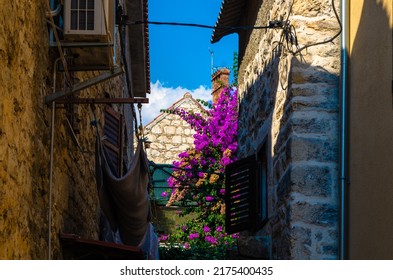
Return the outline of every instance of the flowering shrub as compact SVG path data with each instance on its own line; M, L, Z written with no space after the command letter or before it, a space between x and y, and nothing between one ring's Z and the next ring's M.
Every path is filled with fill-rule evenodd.
M225 234L225 206L224 199L225 191L223 171L226 165L236 160L234 156L237 146L237 88L226 87L222 91L218 100L208 111L206 118L197 113L188 112L182 109L175 110L171 113L179 115L182 119L188 122L195 131L194 138L194 147L179 154L179 160L174 162L174 167L173 177L169 178L168 183L172 190L167 206L171 205L175 202L187 200L193 202L195 206L187 208L180 216L193 212L197 214L195 218L178 227L177 231L164 240L171 243L182 244L184 249L216 247L222 249L232 245L237 236Z

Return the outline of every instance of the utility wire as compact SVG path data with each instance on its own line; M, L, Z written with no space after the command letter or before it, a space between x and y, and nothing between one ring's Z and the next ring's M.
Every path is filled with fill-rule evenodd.
M141 24L158 25L180 26L189 27L193 27L211 29L237 30L243 30L264 29L277 28L281 28L284 26L284 22L279 20L275 21L270 21L268 26L214 26L201 24L189 23L169 22L147 21L130 21L128 20L123 23L125 25L137 25Z
M295 55L299 53L301 53L302 50L315 46L329 43L333 43L333 40L339 36L341 34L342 30L342 24L339 16L335 6L334 0L332 0L331 3L332 8L335 16L339 25L339 30L334 36L329 39L322 41L309 44L304 46L300 48L297 45L297 50L294 52L292 53ZM296 37L296 32L295 34L295 39ZM296 38L296 42L297 44L297 40Z

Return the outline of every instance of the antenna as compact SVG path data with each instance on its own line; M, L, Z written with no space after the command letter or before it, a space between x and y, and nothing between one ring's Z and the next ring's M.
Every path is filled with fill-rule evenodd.
M208 50L210 52L211 56L211 75L213 75L214 71L214 51L212 51L209 47Z

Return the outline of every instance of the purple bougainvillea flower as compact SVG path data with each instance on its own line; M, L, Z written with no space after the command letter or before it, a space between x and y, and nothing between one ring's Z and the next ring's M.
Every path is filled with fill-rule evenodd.
M168 195L168 193L164 191L164 192L161 193L162 198L163 197L167 197Z
M232 234L231 237L235 239L239 237L239 233L234 233L236 234Z
M193 135L194 146L188 150L179 154L178 161L174 161L173 176L167 181L172 190L172 194L178 192L178 187L185 186L194 186L198 184L204 187L207 195L203 195L199 187L198 191L191 189L186 189L179 200L192 197L196 203L195 208L201 209L203 213L210 217L210 214L215 215L222 215L221 211L222 207L216 207L217 210L211 211L212 207L215 203L220 202L225 193L225 189L217 187L224 184L222 176L214 182L210 182L206 172L224 172L225 166L236 160L235 154L238 148L237 139L238 119L237 88L226 87L221 92L217 102L210 107L203 115L182 109L175 109L174 113L189 124L195 132ZM223 226L216 225L211 230L208 225L203 226L203 221L202 224L198 223L198 227L202 227L203 231L191 233L189 232L190 228L178 227L182 237L187 231L189 240L195 239L208 242L213 245L220 244L224 242L221 238L228 235L224 232ZM234 199L240 199L241 195L236 195ZM237 239L237 234L232 237ZM229 243L234 242L231 238ZM186 244L182 243L185 249ZM200 170L206 170L204 173ZM210 221L205 218L204 221ZM210 211L213 213L206 213Z
M210 243L213 244L217 244L217 239L215 237L211 236L206 236L205 239L205 241Z
M169 235L165 235L163 234L161 235L160 235L158 239L160 240L158 241L166 241L168 239Z
M188 152L186 151L181 153L178 155L180 158L185 158L189 156Z
M195 239L199 237L199 233L193 233L191 234L187 237L191 240Z
M182 225L182 230L184 233L187 229L187 226L185 225L183 227Z
M189 243L186 242L184 245L184 249L189 249L190 247Z

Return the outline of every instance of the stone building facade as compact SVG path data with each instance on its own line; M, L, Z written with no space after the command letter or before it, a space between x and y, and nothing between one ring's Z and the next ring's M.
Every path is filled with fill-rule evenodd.
M149 148L147 150L147 155L150 160L157 164L171 164L178 159L178 155L183 152L192 147L194 142L194 131L187 122L183 120L177 115L166 112L163 112L155 118L155 119L145 126L145 135L151 143ZM168 110L182 109L191 112L198 113L203 115L205 111L203 107L194 99L190 93L185 93L183 97L168 108Z
M242 158L263 153L262 149L266 147L267 219L256 231L244 231L239 241L239 249L245 255L260 258L287 259L338 259L338 170L339 86L340 64L339 32L340 26L330 0L312 1L297 1L266 0L262 1L224 1L217 25L264 26L275 20L288 20L293 29L284 30L279 28L247 30L239 32L239 111L238 158ZM332 42L309 47L298 53L296 48L333 38ZM226 35L225 31L217 29L213 35L213 43ZM295 37L295 29L298 46L292 45L286 38ZM238 14L230 12L234 7L238 10ZM337 5L339 1L333 1Z
M73 233L88 239L99 240L99 205L97 192L94 156L95 130L90 123L96 119L88 105L56 105L54 128L54 156L52 161L50 156L51 134L51 107L45 103L45 98L53 94L55 89L63 90L64 72L55 72L54 62L59 56L57 47L50 47L48 30L49 6L47 0L35 1L0 1L0 10L0 97L0 259L63 259L59 233ZM125 89L125 77L120 75L78 92L78 97L87 98L127 97L129 93ZM74 84L96 77L102 71L91 71L75 72L70 70ZM97 105L94 111L99 123L103 124L103 106ZM125 114L125 105L112 106L118 111ZM50 191L50 167L53 163L52 191ZM127 126L127 132L132 135L132 127ZM114 64L120 64L120 54ZM125 8L127 1L119 1ZM70 118L71 114L73 121L69 127ZM50 211L51 225L48 219ZM56 84L53 77L57 78Z

